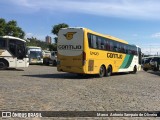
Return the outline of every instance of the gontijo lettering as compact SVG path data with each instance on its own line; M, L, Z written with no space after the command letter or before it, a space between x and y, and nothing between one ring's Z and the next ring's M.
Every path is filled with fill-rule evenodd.
M117 54L111 53L107 53L107 57L110 58L115 58L122 59L122 54Z
M59 44L58 49L65 50L70 50L75 49L73 50L79 49L79 50L83 47L80 45L60 45Z

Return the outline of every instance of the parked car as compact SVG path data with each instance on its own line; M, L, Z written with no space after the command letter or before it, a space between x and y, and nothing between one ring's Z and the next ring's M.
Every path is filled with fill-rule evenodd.
M147 71L152 69L151 64L150 66L150 62L153 57L144 57L142 60L142 67L144 71Z
M157 56L158 57L153 57L150 61L150 63L152 70L157 71L159 71L160 69L160 55L159 57Z
M43 64L48 65L52 64L54 66L58 65L57 64L57 51L44 51L43 58Z
M51 57L52 63L55 67L57 64L57 51L51 51Z

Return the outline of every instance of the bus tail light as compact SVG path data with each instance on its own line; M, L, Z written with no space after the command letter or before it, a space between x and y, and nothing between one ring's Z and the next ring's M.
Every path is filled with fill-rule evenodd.
M82 54L82 65L84 66L86 62L86 53L84 51Z

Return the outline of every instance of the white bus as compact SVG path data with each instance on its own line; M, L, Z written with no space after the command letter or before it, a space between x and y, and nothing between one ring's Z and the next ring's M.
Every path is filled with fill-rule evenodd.
M29 59L29 64L43 64L43 58L42 51L41 47L33 46L27 46L28 53Z
M27 57L26 46L26 41L22 39L16 37L8 36L0 36L0 69L13 68L24 67L28 67L29 65L29 58Z

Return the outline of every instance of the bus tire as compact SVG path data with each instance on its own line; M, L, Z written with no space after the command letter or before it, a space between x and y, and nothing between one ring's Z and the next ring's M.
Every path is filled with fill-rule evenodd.
M159 71L159 66L157 62L156 65L153 69L153 71Z
M54 66L58 65L57 64L56 60L54 60L52 64Z
M160 69L158 64L157 69L158 72Z
M9 66L7 61L5 60L0 60L0 70L3 70L8 68L8 66Z
M43 60L43 64L47 66L49 66L49 62L48 58L44 58Z
M101 77L101 78L105 76L106 72L105 66L103 65L102 65L99 70L99 77Z
M107 69L106 74L107 77L111 76L112 72L112 67L109 65Z
M147 68L143 68L144 71L148 71L148 69Z
M134 65L133 72L131 73L136 74L137 72L137 67L135 66Z

